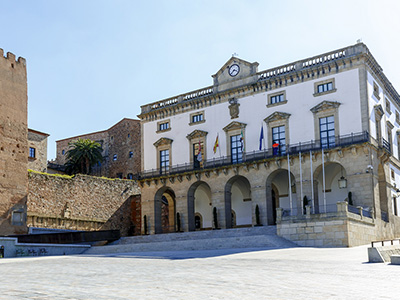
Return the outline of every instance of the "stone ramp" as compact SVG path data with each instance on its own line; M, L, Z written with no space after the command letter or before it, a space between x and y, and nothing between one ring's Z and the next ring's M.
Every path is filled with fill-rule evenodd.
M87 254L99 254L118 253L141 252L164 251L179 251L202 250L230 249L239 248L283 248L298 247L296 244L276 235L276 226L261 226L263 227L243 228L190 232L151 235L143 236L125 237L109 245L93 247L84 253Z

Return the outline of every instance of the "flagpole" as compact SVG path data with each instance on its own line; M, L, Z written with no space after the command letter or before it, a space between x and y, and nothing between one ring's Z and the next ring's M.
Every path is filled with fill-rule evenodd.
M290 209L290 215L292 215L292 199L291 182L291 178L290 165L290 161L289 154L287 154L288 168L289 187L289 193Z
M310 149L310 167L311 183L311 197L313 209L313 213L315 213L315 203L314 198L313 181L313 175L312 158L312 153Z
M302 164L301 166L302 160L301 152L300 150L299 154L300 174L300 195L302 211L302 214L304 214L303 207L304 206L303 199L303 194L302 177Z
M265 136L263 141L264 147L264 152L266 148L265 141ZM262 125L263 127L263 123L262 121Z
M322 163L323 179L323 193L324 209L325 214L326 212L326 193L325 180L325 176L324 159L324 151L322 147Z

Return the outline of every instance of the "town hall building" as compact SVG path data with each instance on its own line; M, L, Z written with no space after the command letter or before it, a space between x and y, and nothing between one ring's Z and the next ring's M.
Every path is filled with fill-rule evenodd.
M213 85L141 106L141 170L139 180L141 187L142 233L160 233L257 226L276 226L278 234L301 245L320 246L356 246L380 239L398 237L400 233L399 203L400 171L400 97L367 47L362 42L354 45L262 71L258 71L258 65L233 56L213 76Z

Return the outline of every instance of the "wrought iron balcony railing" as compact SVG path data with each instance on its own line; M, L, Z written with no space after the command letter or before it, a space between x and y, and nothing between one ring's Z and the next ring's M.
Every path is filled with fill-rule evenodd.
M170 166L162 169L155 169L143 171L138 174L138 180L143 179L184 173L210 169L244 163L250 163L260 161L271 158L276 157L299 154L300 152L319 151L323 149L329 149L363 143L369 141L369 136L368 132L362 132L360 133L354 133L340 136L336 136L334 142L330 139L329 143L319 140L287 145L284 147L285 151L280 151L276 149L270 148L264 150L248 152L243 153L241 158L233 161L231 156L224 156L203 161L203 166L199 167L192 163L188 163Z

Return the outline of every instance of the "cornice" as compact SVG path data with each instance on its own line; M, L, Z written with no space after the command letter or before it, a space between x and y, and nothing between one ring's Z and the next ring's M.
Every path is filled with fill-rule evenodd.
M383 73L382 69L364 44L360 43L355 45L326 53L268 70L262 71L257 73L258 81L253 83L240 86L220 92L215 92L216 88L211 86L191 92L142 106L142 113L138 116L142 122L149 122L168 117L177 114L183 113L226 102L232 97L236 97L240 98L259 93L265 92L316 79L349 70L359 68L363 64L368 65L371 70L380 78L384 85L385 89L396 102L400 105L400 97L386 77ZM155 105L158 108L148 109Z

